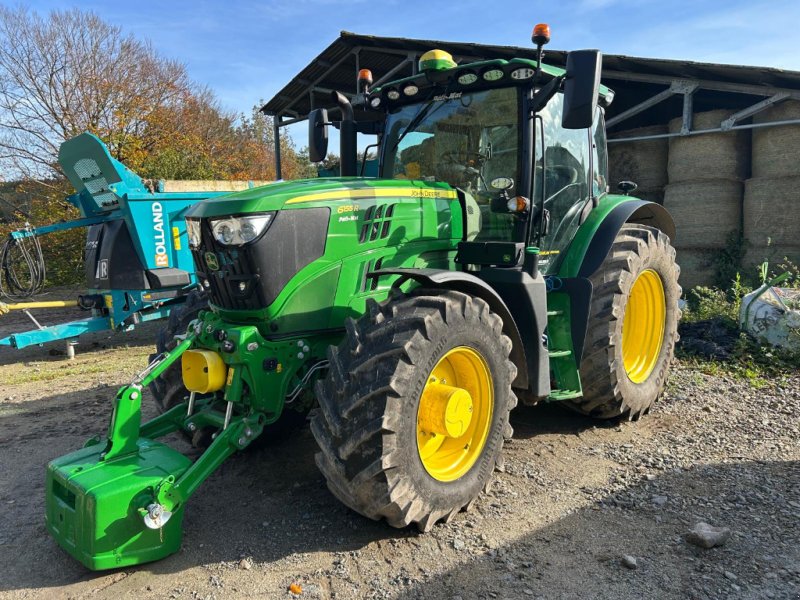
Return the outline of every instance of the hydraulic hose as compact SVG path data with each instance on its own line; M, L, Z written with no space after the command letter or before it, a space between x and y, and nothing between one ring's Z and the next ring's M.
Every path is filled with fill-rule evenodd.
M40 242L36 236L19 238L9 236L5 241L0 249L0 297L15 300L29 298L39 293L44 286L46 275L46 266Z

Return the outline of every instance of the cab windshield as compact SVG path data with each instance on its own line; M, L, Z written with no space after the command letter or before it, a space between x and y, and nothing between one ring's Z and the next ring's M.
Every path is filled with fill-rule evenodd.
M382 177L390 179L412 179L435 182L445 182L465 192L468 204L476 205L483 218L474 222L469 238L510 239L513 229L509 223L491 223L511 219L510 215L492 215L489 207L492 199L500 195L502 189L492 187L492 182L505 177L505 185L512 185L506 192L513 197L519 181L519 161L518 150L521 146L519 120L519 92L517 87L471 92L459 92L437 96L416 104L399 107L388 115L383 143Z

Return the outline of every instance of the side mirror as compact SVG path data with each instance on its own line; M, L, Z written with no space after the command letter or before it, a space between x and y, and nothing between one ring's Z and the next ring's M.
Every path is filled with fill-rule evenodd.
M564 87L564 105L562 119L562 126L566 129L584 129L592 126L597 107L602 67L602 56L599 50L581 50L570 52L567 57L566 72Z
M309 133L308 138L309 158L311 162L320 162L324 160L327 155L328 143L328 133L327 129L328 117L327 109L322 108L311 111L308 118L309 122Z

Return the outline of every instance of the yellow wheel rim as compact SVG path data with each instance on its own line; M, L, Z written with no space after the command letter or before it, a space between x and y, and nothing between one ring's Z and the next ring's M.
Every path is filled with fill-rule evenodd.
M485 360L476 350L463 346L452 349L441 358L431 372L421 395L417 416L417 449L424 468L434 479L445 482L457 480L468 472L479 458L486 444L492 419L494 404L494 392L492 376Z
M662 347L666 316L666 303L663 283L659 275L653 269L648 269L639 274L631 289L625 310L622 332L622 357L625 370L630 380L635 383L642 383L649 377L655 367Z

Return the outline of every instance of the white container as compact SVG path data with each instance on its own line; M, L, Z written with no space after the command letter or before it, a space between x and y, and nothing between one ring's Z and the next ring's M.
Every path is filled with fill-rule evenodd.
M743 298L739 314L740 327L758 340L772 345L791 349L800 350L800 290L774 287L765 287L750 293Z

